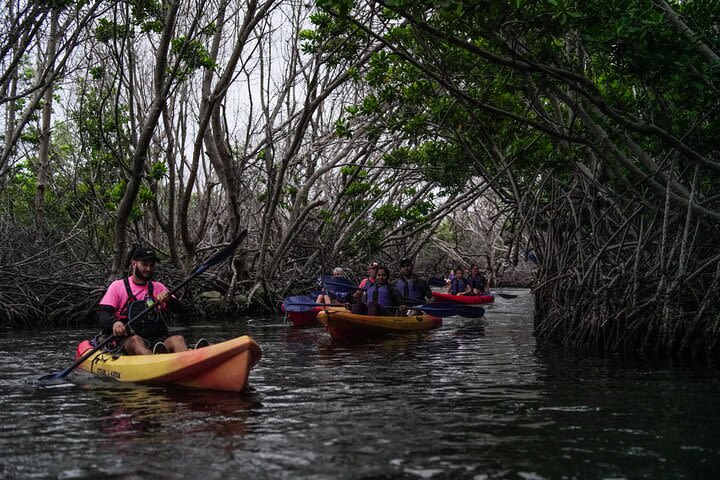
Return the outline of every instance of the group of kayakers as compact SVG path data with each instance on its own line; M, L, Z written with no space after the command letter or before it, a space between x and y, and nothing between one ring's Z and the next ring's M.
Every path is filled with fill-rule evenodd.
M414 314L412 306L432 301L432 291L428 281L414 274L414 266L411 259L405 258L400 261L399 266L400 272L399 276L394 282L390 282L390 272L388 268L373 261L368 268L367 277L363 278L354 292L347 293L334 291L330 288L323 289L316 301L320 304L346 305L355 314L380 315L395 315L400 311L406 311L410 314ZM485 293L486 281L477 264L472 264L469 277L464 279L464 270L462 266L453 269L453 277L447 280L447 292L456 295L480 295ZM334 268L333 276L345 278L343 268Z
M140 247L132 252L129 276L111 283L100 302L99 324L102 332L98 342L111 335L115 338L110 347L128 354L174 353L188 350L185 338L180 335L170 335L164 318L165 312L182 313L183 308L181 302L171 295L166 286L153 280L157 256L154 248ZM406 258L399 262L399 277L390 283L390 269L375 262L369 264L366 277L350 292L345 289L324 288L317 298L317 304L346 305L353 313L376 316L395 315L402 311L412 315L416 313L412 307L432 301L432 291L428 281L414 274L412 259ZM486 282L477 264L472 264L470 275L465 279L463 267L455 268L447 282L447 293L458 295L473 295L485 293ZM332 276L346 286L350 284L343 269L339 267L333 270ZM194 347L200 348L209 344L202 338ZM143 312L154 303L160 304L149 313Z
M480 295L486 293L486 278L481 274L478 264L472 264L470 268L470 274L466 279L464 276L464 269L461 265L454 269L446 281L447 285L447 292L456 295Z

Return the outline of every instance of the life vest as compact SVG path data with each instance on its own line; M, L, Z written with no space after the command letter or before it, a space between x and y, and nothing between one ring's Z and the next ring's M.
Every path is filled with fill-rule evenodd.
M485 288L485 280L484 276L480 275L476 277L471 275L468 278L468 283L472 289L473 288L480 290L484 290Z
M419 290L415 284L415 279L413 276L409 281L404 278L398 279L396 283L397 288L402 292L404 297L415 300L424 300Z
M452 280L451 284L450 293L457 295L459 293L465 292L467 289L467 283L464 279L460 279L456 278Z
M392 304L390 293L390 286L387 284L371 284L367 291L367 302L373 302L382 306L391 306Z
M129 283L129 279L126 277L123 279L128 298L126 302L117 314L117 318L125 324L131 321L130 329L136 334L142 337L152 339L167 336L168 328L157 309L157 307L136 320L135 317L154 303L153 282L148 280L148 288L145 299L139 301L133 294Z

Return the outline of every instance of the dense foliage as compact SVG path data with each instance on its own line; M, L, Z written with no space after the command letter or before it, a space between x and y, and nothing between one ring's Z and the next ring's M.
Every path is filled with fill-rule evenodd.
M605 1L426 2L397 0L365 3L342 0L318 2L336 23L352 25L382 42L385 48L371 59L365 81L371 90L356 108L357 115L383 110L385 131L403 138L405 143L387 155L395 165L419 165L428 179L439 173L446 185L461 185L468 176L481 177L513 211L505 225L509 232L530 231L530 248L540 258L536 327L538 334L572 344L612 351L640 352L694 358L718 358L718 323L720 316L717 287L720 276L717 229L719 219L717 138L719 119L720 62L717 54L718 2L666 2L661 0Z

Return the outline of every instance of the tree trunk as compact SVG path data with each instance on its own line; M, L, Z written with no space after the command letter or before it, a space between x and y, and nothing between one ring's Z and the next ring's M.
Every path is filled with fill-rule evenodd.
M38 241L43 237L45 224L45 198L48 180L50 173L51 118L52 112L53 90L51 85L44 94L44 103L42 108L37 171L37 183L35 199L35 225ZM53 10L51 17L50 31L46 48L45 60L39 71L53 70L56 52L58 32L59 10Z

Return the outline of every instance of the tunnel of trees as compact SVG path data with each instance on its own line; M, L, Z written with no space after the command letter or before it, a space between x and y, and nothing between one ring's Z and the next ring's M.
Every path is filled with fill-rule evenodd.
M535 331L539 337L595 351L708 362L720 357L720 239L720 161L717 154L720 106L720 2L647 0L382 1L250 2L17 0L4 3L0 47L0 107L4 110L0 148L0 283L0 316L5 326L90 323L94 306L108 279L124 274L128 252L134 242L154 246L166 259L163 280L171 283L246 227L251 233L229 265L204 277L187 292L189 300L204 289L221 291L226 308L270 308L287 293L307 290L316 274L338 264L361 272L368 259L392 264L403 256L415 257L417 273L443 274L450 264L478 262L496 282L529 276L535 297Z

